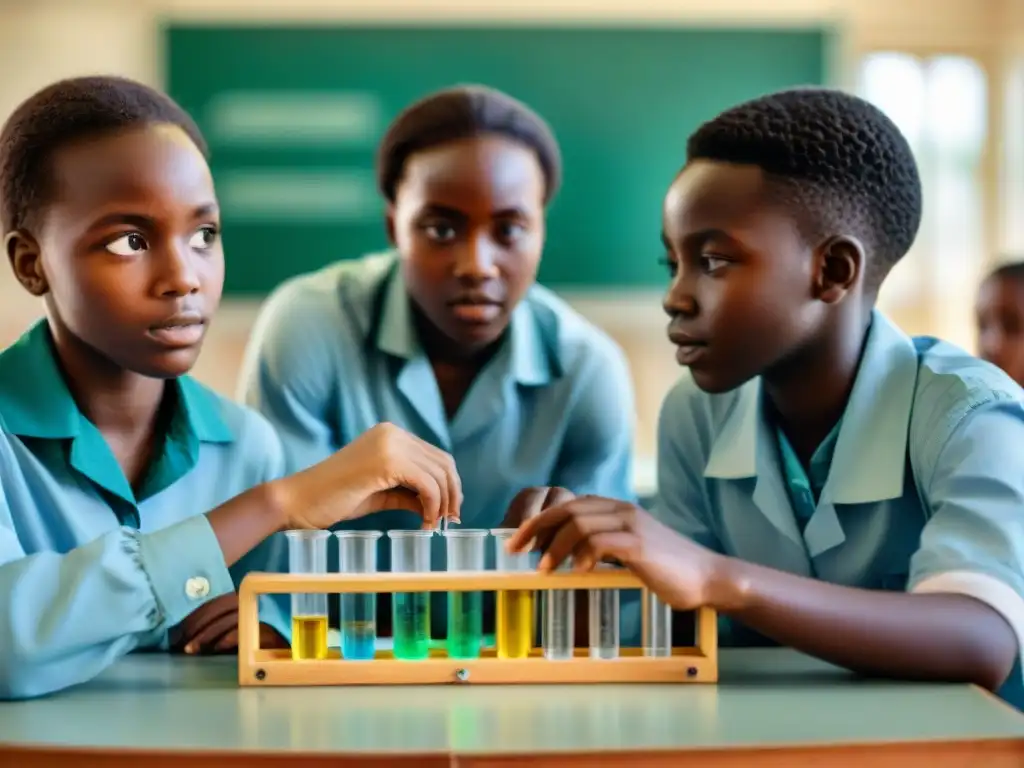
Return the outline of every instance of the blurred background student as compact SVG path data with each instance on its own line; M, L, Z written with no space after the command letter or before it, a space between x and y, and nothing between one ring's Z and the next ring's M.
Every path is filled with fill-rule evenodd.
M1001 265L991 271L979 288L976 308L979 356L1000 367L1019 384L1024 385L1024 262L1012 261Z

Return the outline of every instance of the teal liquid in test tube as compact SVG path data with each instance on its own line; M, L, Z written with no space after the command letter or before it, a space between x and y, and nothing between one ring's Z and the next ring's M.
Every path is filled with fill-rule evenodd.
M395 593L392 597L393 639L394 643L393 654L396 659L417 660L428 658L430 643L430 593L426 592L411 593ZM387 532L391 542L391 570L395 573L414 573L430 571L431 542L433 530L392 530Z
M470 592L451 591L448 596L447 639L447 653L450 658L470 659L479 657L483 643L482 610L482 593L478 591ZM481 529L450 529L443 532L446 542L447 572L485 571L485 548L489 531Z
M376 621L377 595L373 593L342 593L340 597L340 621L341 655L345 660L368 660L374 658L377 632ZM339 531L334 534L338 539L340 572L346 574L376 573L377 569L377 546L382 534L378 531Z

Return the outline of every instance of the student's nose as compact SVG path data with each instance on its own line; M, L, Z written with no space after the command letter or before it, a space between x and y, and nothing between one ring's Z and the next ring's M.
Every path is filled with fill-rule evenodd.
M468 240L464 248L459 249L456 258L454 272L455 278L470 281L482 281L498 277L497 260L497 247L487 235L479 235Z
M191 248L187 244L183 247L177 244L169 244L167 248L163 249L163 258L159 259L160 270L156 283L156 292L161 296L183 296L198 292L201 286L196 261L197 257Z
M671 317L679 315L687 317L695 316L698 311L698 304L693 289L692 281L687 280L685 275L681 269L675 276L663 299L663 309Z

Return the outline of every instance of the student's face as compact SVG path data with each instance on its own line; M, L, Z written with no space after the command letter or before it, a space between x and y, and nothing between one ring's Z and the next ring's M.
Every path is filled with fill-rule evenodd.
M192 367L221 294L224 268L219 232L219 217L212 179L205 159L185 133L175 126L159 125L132 130L66 146L52 157L52 195L40 218L39 233L15 238L13 263L20 279L32 292L46 296L49 313L73 335L120 368L162 379L182 375Z
M976 307L979 353L982 358L998 366L1020 384L1024 385L1024 285L1021 281L1005 277L995 277L987 280L981 286Z
M663 205L663 231L672 280L663 305L670 317L669 336L677 348L677 361L689 367L696 384L707 392L725 392L771 370L807 344L821 316L820 304L812 300L815 257L786 213L767 204L762 172L755 167L696 161L687 167L671 186Z
M415 154L408 159L388 217L389 231L403 259L404 277L412 298L425 317L462 353L470 354L496 341L507 327L512 311L535 279L545 236L544 204L545 178L535 152L519 143L492 135L447 143Z

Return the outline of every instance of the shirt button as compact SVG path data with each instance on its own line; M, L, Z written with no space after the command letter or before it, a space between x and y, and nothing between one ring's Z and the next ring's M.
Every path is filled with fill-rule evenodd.
M188 579L185 584L185 592L188 597L193 600L197 600L207 597L210 592L210 585L208 580L204 577L194 577Z

